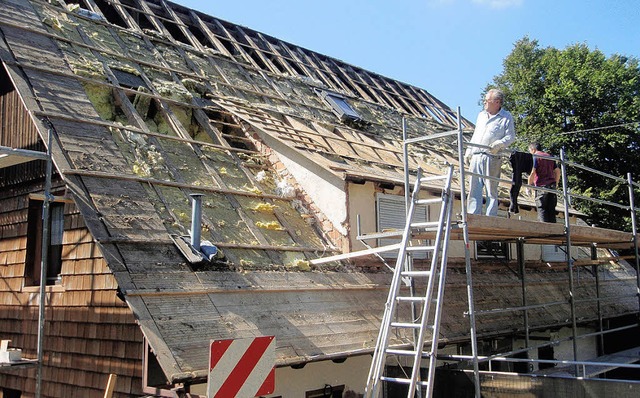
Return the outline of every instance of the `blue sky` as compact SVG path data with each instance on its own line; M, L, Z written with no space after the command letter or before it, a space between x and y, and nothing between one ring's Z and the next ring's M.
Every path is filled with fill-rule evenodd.
M608 56L615 53L640 58L640 0L381 0L324 0L320 1L278 0L215 1L173 0L180 4L233 23L248 27L280 39L386 76L423 88L454 109L460 105L463 115L473 122L481 107L478 103L484 88L502 69L502 61L511 51L515 42L526 35L539 41L540 46L562 49L572 44L583 43L593 49L598 49Z

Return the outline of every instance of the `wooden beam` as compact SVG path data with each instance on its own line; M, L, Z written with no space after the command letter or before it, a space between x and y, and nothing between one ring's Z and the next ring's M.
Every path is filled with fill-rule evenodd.
M104 396L104 398L112 398L115 387L117 376L116 374L110 374Z
M83 176L128 181L134 181L142 183L146 183L152 185L161 185L170 187L181 188L194 191L210 192L251 197L275 199L279 200L290 201L294 200L294 198L283 197L276 195L261 193L260 194L252 192L201 186L183 183L147 178L138 177L133 175L127 175L85 170L67 169L63 169L59 171L66 176Z

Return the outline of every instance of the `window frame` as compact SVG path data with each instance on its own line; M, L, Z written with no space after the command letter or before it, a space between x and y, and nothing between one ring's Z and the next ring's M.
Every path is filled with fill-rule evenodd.
M358 121L362 120L362 118L349 102L345 96L332 92L321 90L320 95L331 107L332 111L338 116L341 122L352 121Z
M479 241L477 239L474 243L474 251L476 260L511 260L511 248L509 243L505 241L499 241L483 240ZM502 253L492 251L488 253L480 252L478 243L481 242L488 243L500 248Z
M43 215L45 198L41 195L30 195L28 200L27 215L27 236L24 273L24 287L32 287L40 285L42 254ZM54 197L49 203L49 242L47 268L47 277L46 286L54 286L61 284L62 252L64 237L65 209L66 199L59 197Z

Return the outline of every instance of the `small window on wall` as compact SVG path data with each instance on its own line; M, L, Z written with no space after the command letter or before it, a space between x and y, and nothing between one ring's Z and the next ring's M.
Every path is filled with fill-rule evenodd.
M488 260L495 259L504 259L508 260L510 257L509 245L507 242L499 241L475 241L475 247L476 259L484 259Z
M406 223L406 218L405 201L404 197L397 195L377 194L377 231L381 232L398 230L402 232ZM428 206L421 205L415 209L412 222L425 222L428 220L429 212ZM384 246L394 244L400 242L401 238L384 238L378 239L378 246ZM397 251L380 253L383 258L393 259L397 258ZM427 258L427 252L415 252L412 258L422 259Z
M42 255L43 219L43 200L37 199L30 199L29 203L28 214L27 239L25 271L25 286L36 286L40 285ZM46 285L52 285L59 284L62 261L62 248L64 225L64 202L55 202L51 202L49 207L50 217L48 228L50 243L47 255L47 276Z

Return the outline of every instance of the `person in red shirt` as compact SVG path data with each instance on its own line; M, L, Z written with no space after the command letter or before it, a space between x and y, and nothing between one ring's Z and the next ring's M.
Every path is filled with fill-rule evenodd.
M551 155L542 151L540 144L534 142L529 145L529 151L533 156L533 167L528 179L528 184L538 187L542 187L555 190L560 180L560 170L554 160L550 159L544 159L544 157L550 157ZM557 197L556 193L536 190L535 195L536 204L538 215L538 221L556 223L556 213L555 208L557 204Z

